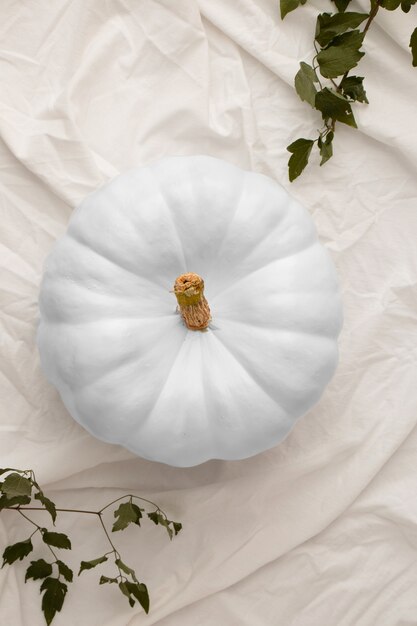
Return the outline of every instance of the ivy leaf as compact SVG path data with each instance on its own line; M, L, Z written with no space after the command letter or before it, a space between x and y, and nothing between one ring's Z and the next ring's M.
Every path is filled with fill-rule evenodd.
M317 90L314 84L318 79L315 70L308 64L304 62L300 62L300 69L297 73L294 82L296 91L302 101L307 101L314 109L315 97Z
M340 35L334 38L329 46L325 49L320 51L317 57L317 61L320 67L320 71L323 76L327 78L334 78L345 73L357 65L358 61L364 56L364 52L359 51L365 35L358 30L353 31Z
M6 508L9 508L17 504L19 505L22 504L26 504L30 503L31 499L30 496L16 496L11 498L5 497L7 496L3 494L0 498L0 511Z
M44 614L47 625L51 623L56 613L61 610L68 588L66 584L61 581L57 578L49 577L44 580L39 591L45 591L45 592L42 598L42 610Z
M68 582L72 582L73 580L73 572L65 563L60 560L57 560L56 563L58 567L59 572Z
M281 19L284 19L286 15L296 9L300 4L303 5L305 4L306 0L280 0L280 9Z
M346 10L347 6L350 4L351 0L332 0L335 4L339 12L342 13Z
M56 507L54 503L48 498L44 495L42 491L39 491L39 493L36 493L34 497L42 503L45 508L50 514L52 518L53 523L55 526L56 515L57 517Z
M139 582L136 577L135 571L129 567L119 558L115 560L116 565L123 571L127 574L131 575L133 580L137 582Z
M3 553L3 560L2 569L6 563L11 564L17 560L21 560L29 554L33 550L33 546L30 538L24 541L16 543L6 547Z
M42 537L44 542L49 545L52 546L64 549L71 549L71 544L70 540L67 535L63 533L52 532L45 530L47 529L42 529Z
M417 27L416 27L413 32L410 39L409 47L411 48L412 56L412 65L417 68Z
M87 561L81 561L80 568L79 573L78 571L78 576L80 575L82 571L91 569L95 567L99 564L104 562L108 560L107 556L103 556L93 560Z
M116 522L113 525L112 530L113 532L125 529L130 523L134 523L140 526L140 519L142 516L142 510L136 505L131 502L125 502L127 503L122 503L114 513L114 517L118 518Z
M325 141L322 141L321 137L319 137L318 144L320 151L320 155L322 158L320 164L320 166L327 162L333 155L332 142L334 134L331 130L327 135Z
M150 519L157 525L159 524L164 527L165 527L167 531L170 538L171 540L173 536L173 532L169 525L172 522L168 520L160 513L156 511L147 514Z
M30 496L32 488L31 481L23 476L17 473L12 473L7 476L4 481L0 487L2 492L9 498L24 496Z
M350 126L357 128L356 122L349 102L341 95L333 91L326 87L324 89L317 93L316 100L316 108L322 112L322 116L324 120L335 119Z
M101 575L99 583L101 586L101 584L110 583L117 583L118 579L116 578L112 578L102 575Z
M353 100L365 103L369 103L364 89L363 84L364 77L354 76L349 76L343 78L340 84L340 87L344 96L350 97Z
M145 584L141 583L133 583L129 581L125 582L128 592L135 597L138 601L144 610L147 615L149 611L149 596L147 588Z
M0 471L0 475L1 475L10 471L13 471L13 468L1 468Z
M118 586L124 595L128 598L130 606L133 607L135 603L135 601L134 599L130 597L130 592L127 586L127 582L121 581Z
M288 162L289 170L289 179L291 183L294 180L302 173L308 162L309 157L314 141L308 139L300 138L288 146L287 149L292 154Z
M397 9L400 5L401 4L401 0L381 0L380 6L386 9L386 10L393 11Z
M357 28L363 21L369 17L369 14L356 12L347 12L332 15L328 13L319 14L317 18L316 27L315 38L321 47L327 46L334 37L346 32L347 30Z
M408 13L410 10L412 5L416 4L417 0L401 0L401 8L403 12Z
M31 565L27 568L25 578L25 584L30 577L35 580L44 578L48 576L52 573L52 564L47 562L43 558L33 561L31 561Z

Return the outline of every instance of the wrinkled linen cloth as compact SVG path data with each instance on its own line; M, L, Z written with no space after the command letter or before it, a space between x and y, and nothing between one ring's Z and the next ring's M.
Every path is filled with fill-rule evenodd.
M1 467L33 468L47 495L61 507L97 509L129 491L155 501L175 520L182 521L184 530L172 541L148 520L113 537L122 556L149 588L152 609L147 617L137 604L132 609L117 588L97 585L100 574L114 575L111 562L76 577L53 624L88 626L409 626L417 624L417 319L417 70L412 67L408 44L414 16L380 11L365 40L366 55L355 73L363 76L370 104L355 106L358 131L338 123L334 144L335 157L322 168L313 152L311 164L294 184L288 183L286 146L299 137L314 137L320 116L298 98L292 85L299 61L312 60L314 25L318 10L333 10L327 2L313 0L281 21L277 2L270 0L156 0L38 0L34 2L2 0L0 8L1 279ZM340 361L337 372L318 404L297 425L281 446L239 463L214 460L186 470L138 459L121 447L98 442L71 418L41 372L35 341L38 312L37 299L43 263L54 241L64 232L73 208L89 193L123 170L170 155L209 154L275 178L309 210L339 272L344 308L344 326L340 338ZM17 626L41 626L39 581L23 583L28 560L48 556L46 548L36 539L31 557L0 570L0 624ZM110 549L96 516L59 513L56 529L72 537L73 550L61 550L58 555L78 573L80 561L97 558ZM29 537L33 527L16 513L7 510L0 515L0 547ZM47 513L33 511L32 518L51 528ZM366 10L365 1L351 10Z

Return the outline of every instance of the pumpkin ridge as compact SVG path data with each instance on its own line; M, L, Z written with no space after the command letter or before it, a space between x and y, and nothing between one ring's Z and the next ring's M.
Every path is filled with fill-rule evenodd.
M248 369L234 353L224 342L217 334L213 332L213 335L216 339L221 345L231 356L245 372L249 377L257 386L266 395L279 407L286 416L288 420L289 418L287 409L281 405L281 403L258 381Z
M182 240L178 229L176 225L174 217L171 211L170 206L167 200L164 192L158 181L154 169L151 167L147 167L148 171L150 172L155 183L155 187L159 196L162 198L168 216L174 232L175 232L181 254L183 261L183 267L185 272L187 267L189 267L186 257L185 251L185 247Z

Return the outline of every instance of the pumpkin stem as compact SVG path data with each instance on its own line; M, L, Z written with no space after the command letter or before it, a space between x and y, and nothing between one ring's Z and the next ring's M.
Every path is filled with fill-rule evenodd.
M180 312L184 322L188 329L193 330L202 330L206 329L211 319L210 309L207 301L204 295L204 281L198 274L192 273L185 273L176 278L173 290L178 302Z

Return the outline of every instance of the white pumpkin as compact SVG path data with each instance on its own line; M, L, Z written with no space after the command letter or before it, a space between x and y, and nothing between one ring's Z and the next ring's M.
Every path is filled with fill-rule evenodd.
M209 156L165 157L154 164L125 172L86 198L74 212L65 235L55 245L46 262L40 295L40 319L38 341L42 367L49 381L57 388L67 409L76 421L100 440L120 444L143 458L183 467L199 464L211 458L234 460L246 458L278 444L287 435L297 419L316 404L337 367L337 339L343 321L336 271L329 255L319 241L310 214L278 184L264 175L244 170ZM190 330L179 313L173 288L176 277L190 271L202 276L211 317L205 330Z

